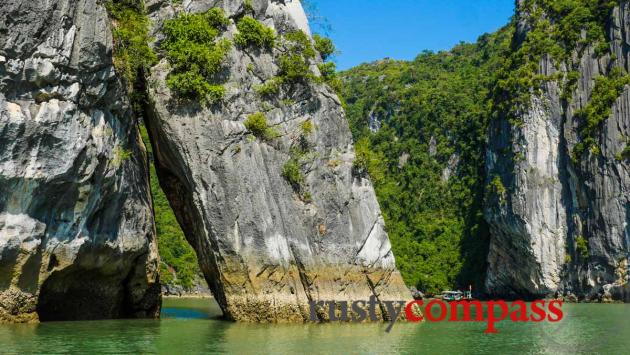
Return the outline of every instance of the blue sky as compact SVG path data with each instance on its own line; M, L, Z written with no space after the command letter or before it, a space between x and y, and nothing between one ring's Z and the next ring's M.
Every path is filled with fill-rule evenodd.
M315 32L324 32L333 39L337 47L342 53L335 58L339 70L344 70L364 62L369 62L387 57L410 60L414 58L423 50L427 49L435 51L449 49L461 41L474 42L482 33L493 32L507 23L514 12L514 0L309 0L314 6L319 16L326 19L332 30L324 30L316 24L311 24Z

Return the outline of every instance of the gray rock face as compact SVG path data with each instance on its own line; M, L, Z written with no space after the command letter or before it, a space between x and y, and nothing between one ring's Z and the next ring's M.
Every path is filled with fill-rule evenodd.
M630 47L630 6L625 1L613 11L608 34L616 60L609 55L598 58L592 46L572 55L579 74L577 86L568 105L561 100L561 81L546 82L541 93L533 94L530 107L521 113L522 126L512 126L504 119L493 122L490 129L490 142L487 157L489 180L499 177L506 189L505 193L492 199L486 208L486 217L491 225L492 232L486 288L490 294L505 296L543 296L555 293L573 293L585 299L614 299L630 301L630 287L628 283L628 260L630 256L630 169L627 158L619 158L627 145L630 132L630 93L627 85L612 107L612 114L602 125L597 138L600 154L589 152L577 162L572 161L570 155L579 140L578 132L579 122L575 112L589 103L596 77L607 74L615 67L621 67L627 72L630 66L627 54ZM546 56L541 62L539 74L551 75L557 72L566 73L567 62L557 66ZM528 14L520 11L516 37L517 41L522 41L528 28L527 21ZM577 245L581 239L588 242L588 258L583 257Z
M354 154L350 132L338 97L325 85L312 82L292 85L290 89L283 88L276 98L265 100L255 92L254 87L273 77L278 72L277 59L282 48L273 49L273 53L235 47L228 54L225 73L227 94L221 104L208 107L178 104L165 83L170 68L165 58L153 68L148 83L150 99L148 124L154 148L160 181L191 244L196 250L202 270L226 316L232 319L250 321L303 321L309 318L308 300L366 300L373 294L380 300L405 300L411 297L395 267L393 255L373 188L368 179L353 175ZM308 30L304 14L298 1L253 0L252 4L256 18L281 34L296 29ZM223 38L232 38L237 31L233 19L244 14L243 1L186 1L174 7L168 2L156 1L147 3L155 24L155 37L161 39L160 21L181 11L203 12L218 5L232 20ZM314 132L308 136L309 158L302 168L305 179L304 187L311 193L311 201L304 202L282 176L283 166L290 158L290 150L300 142L300 125L308 119L314 124ZM281 136L270 141L252 137L244 126L245 118L262 111ZM311 63L311 70L316 74L319 59Z
M0 321L87 319L157 315L159 311L159 286L157 280L157 257L145 154L122 86L114 71L111 58L112 40L107 13L100 1L92 0L27 1L6 0L0 8Z

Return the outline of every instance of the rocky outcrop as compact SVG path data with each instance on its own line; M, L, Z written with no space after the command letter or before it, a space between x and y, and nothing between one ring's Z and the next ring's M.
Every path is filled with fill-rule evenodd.
M493 194L488 200L486 215L492 230L486 290L492 295L518 297L526 296L537 297L558 293L575 294L584 299L613 299L630 301L630 287L628 283L628 260L630 256L630 168L626 153L630 128L630 91L626 84L612 106L612 112L597 129L595 140L597 147L576 156L577 147L583 139L579 132L585 120L577 113L591 102L597 77L610 76L618 67L626 74L630 68L630 4L623 0L610 14L605 25L609 46L609 54L599 54L595 43L577 48L565 61L558 62L545 55L540 62L538 74L548 77L540 89L532 88L531 103L520 110L517 119L519 124L510 123L515 118L505 115L491 124L487 158L488 182ZM526 9L526 4L537 2L520 0L518 4L516 46L521 46L531 26L532 11ZM570 72L578 74L575 87L568 87Z
M153 144L160 181L191 244L195 248L201 267L215 297L228 318L247 321L308 321L310 300L366 300L373 294L381 301L411 299L395 266L390 245L372 185L366 178L353 173L354 154L350 132L339 99L329 87L315 80L283 86L273 98L262 97L254 88L278 74L278 57L287 49L280 45L270 51L232 46L219 79L224 83L226 94L220 103L205 107L198 104L182 104L165 83L171 67L163 56L147 80L149 97L147 123ZM294 30L309 32L301 6L297 0L278 1L252 0L250 10L243 1L185 1L181 4L155 0L146 2L155 25L156 49L163 37L161 22L182 12L204 12L214 7L221 7L230 20L221 37L232 41L237 30L234 23L248 12L281 35ZM299 144L309 150L299 162L303 181L299 193L283 176L283 169ZM257 138L243 125L248 116L263 112L276 134L270 139ZM301 133L305 121L311 122L314 129L308 136ZM319 58L310 62L311 72L318 76Z
M0 321L62 320L157 316L159 310L160 290L157 278L157 255L145 155L123 86L114 71L111 58L112 40L107 13L101 2L94 0L24 1L7 0L0 9Z

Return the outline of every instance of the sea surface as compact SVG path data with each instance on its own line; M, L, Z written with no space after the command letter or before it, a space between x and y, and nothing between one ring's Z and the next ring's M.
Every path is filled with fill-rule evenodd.
M484 334L485 323L399 323L387 334L385 324L300 324L284 325L262 324L239 324L220 320L221 311L212 299L165 299L161 320L124 320L69 322L54 322L25 325L0 325L0 354L26 353L57 354L69 353L92 354L108 353L117 354L131 353L198 354L226 353L235 354L387 354L391 353L420 354L630 354L630 304L565 304L562 308L566 316L560 323L514 323L506 321L497 324L498 334Z

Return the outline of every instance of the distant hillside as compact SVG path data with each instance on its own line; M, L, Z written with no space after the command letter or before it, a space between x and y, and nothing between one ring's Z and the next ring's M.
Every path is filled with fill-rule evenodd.
M482 203L484 191L484 161L487 129L491 111L490 94L497 70L503 65L502 53L509 50L513 28L509 26L493 34L484 35L474 44L460 44L451 50L437 53L423 52L412 62L387 60L362 65L341 73L343 84L342 95L347 103L347 114L356 144L358 168L369 172L375 185L398 266L407 284L430 293L453 287L467 287L470 283L480 288L483 281L489 237L488 228L482 217Z

